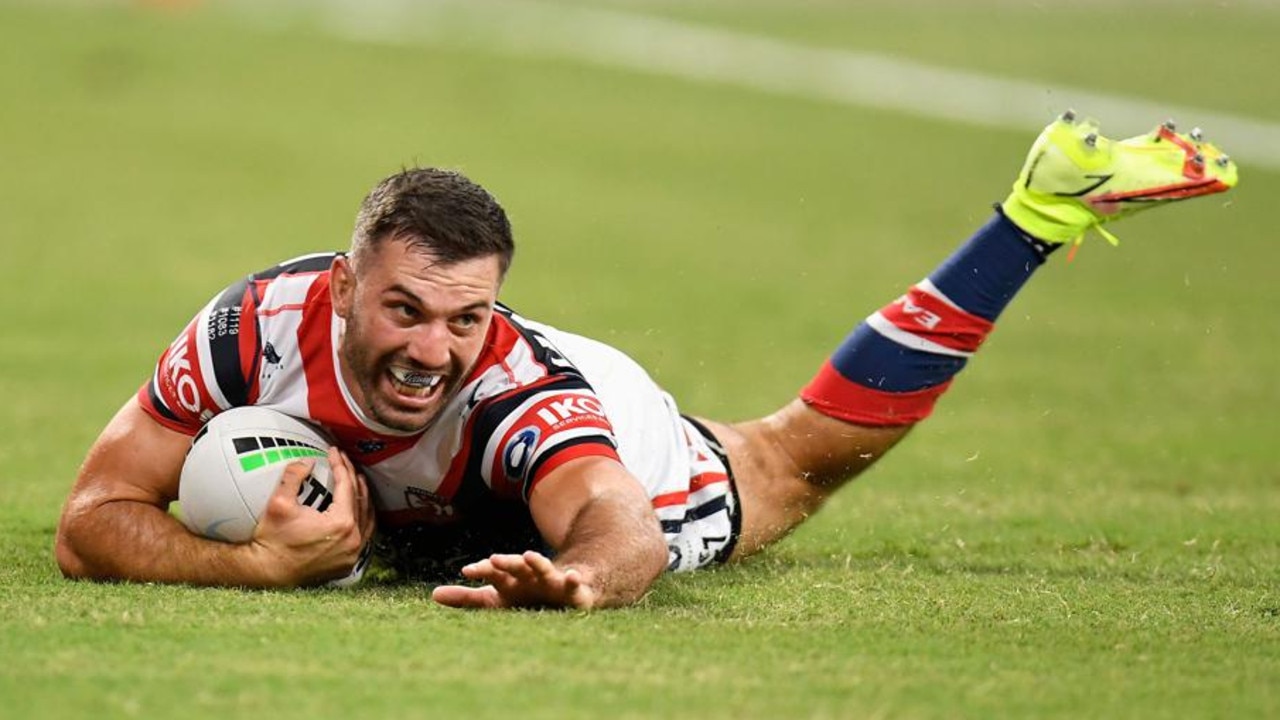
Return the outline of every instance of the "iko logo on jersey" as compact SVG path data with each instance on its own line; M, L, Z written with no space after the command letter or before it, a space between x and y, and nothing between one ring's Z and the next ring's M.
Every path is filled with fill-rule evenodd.
M604 410L598 399L588 396L570 396L562 399L554 400L538 410L536 414L541 420L553 429L562 424L573 422L578 419L599 418L604 417Z
M191 347L188 332L184 331L169 347L163 372L179 403L186 410L197 415L201 413L200 392L192 372Z

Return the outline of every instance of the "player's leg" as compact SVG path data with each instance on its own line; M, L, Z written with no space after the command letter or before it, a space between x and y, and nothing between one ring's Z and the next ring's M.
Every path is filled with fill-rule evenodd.
M931 412L934 404L993 328L996 319L1022 286L1053 251L1095 227L1112 242L1115 238L1098 227L1101 223L1168 202L1227 190L1236 183L1236 169L1226 156L1200 138L1198 131L1178 136L1168 124L1146 135L1115 143L1098 135L1095 124L1077 121L1070 112L1044 130L1036 142L1012 191L998 213L937 269L901 297L870 316L847 337L797 399L765 418L737 424L707 423L725 447L733 469L740 501L741 533L733 557L747 556L789 532L823 504L834 491L880 458Z

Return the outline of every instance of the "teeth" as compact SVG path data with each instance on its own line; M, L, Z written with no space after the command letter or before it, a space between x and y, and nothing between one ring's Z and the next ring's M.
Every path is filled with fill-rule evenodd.
M410 388L419 389L427 389L434 388L442 379L442 375L425 373L392 366L390 370L394 378L400 383Z

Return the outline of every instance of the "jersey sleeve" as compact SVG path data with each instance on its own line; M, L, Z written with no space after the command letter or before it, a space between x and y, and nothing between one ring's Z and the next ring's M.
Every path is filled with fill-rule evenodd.
M575 375L558 375L494 398L478 408L473 430L483 480L498 496L519 497L526 501L536 484L558 467L571 460L583 457L598 456L619 460L614 432L600 400L585 380Z
M253 367L256 351L257 337L250 277L230 286L211 300L191 321L161 355L150 380L139 389L137 398L144 411L165 427L193 436L210 417L228 408L250 404L251 379L257 371Z

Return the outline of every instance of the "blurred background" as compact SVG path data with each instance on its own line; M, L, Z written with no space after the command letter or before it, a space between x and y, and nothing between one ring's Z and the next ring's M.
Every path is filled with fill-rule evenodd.
M408 2L403 0L50 2L0 0L0 467L0 535L17 560L0 574L16 586L57 575L48 553L59 508L85 450L118 406L149 376L158 354L212 294L239 277L301 253L345 248L357 205L369 186L400 167L424 164L460 169L497 195L513 218L519 251L502 298L524 315L609 342L634 355L690 412L728 420L764 414L789 399L852 326L926 274L1002 200L1038 130L1068 106L1098 118L1112 138L1140 134L1171 115L1185 128L1198 125L1240 162L1242 182L1235 192L1134 218L1117 226L1118 250L1092 236L1070 265L1060 256L1034 280L926 426L773 555L802 564L851 553L870 565L930 551L974 569L1030 558L1071 565L1062 547L1086 548L1091 563L1145 562L1155 547L1171 553L1139 575L1185 560L1275 588L1280 478L1277 450L1277 247L1270 212L1280 191L1280 7L1266 0L1019 2L1012 0L665 0ZM40 589L13 596L39 603Z
M110 414L149 374L153 359L208 297L235 278L300 253L346 247L355 207L369 186L403 165L427 164L460 169L498 195L514 220L520 253L503 298L524 314L614 343L640 359L689 411L732 420L768 411L788 398L852 325L928 271L1002 199L1039 127L1068 105L1098 117L1112 137L1140 133L1167 115L1200 126L1239 160L1244 181L1237 192L1128 221L1119 251L1092 239L1073 264L1042 273L925 431L935 447L905 450L909 477L973 472L971 458L1009 441L1037 451L1007 462L1060 464L1059 452L1122 460L1105 472L1143 474L1149 458L1171 456L1187 478L1232 478L1272 451L1275 327L1264 310L1276 299L1269 211L1280 164L1280 94L1275 93L1280 11L1259 2L1022 3L1001 1L821 2L204 2L11 2L0 5L0 233L5 323L0 328L0 389L8 399L2 461L51 473L9 498L46 516L56 507L81 453Z

